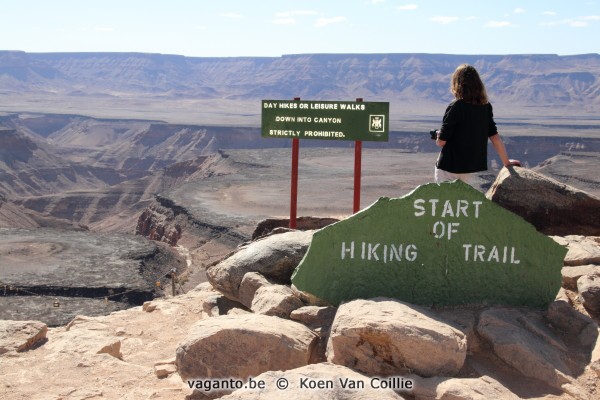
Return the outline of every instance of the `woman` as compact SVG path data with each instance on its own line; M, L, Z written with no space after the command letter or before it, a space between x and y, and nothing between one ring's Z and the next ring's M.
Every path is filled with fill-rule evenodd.
M493 118L492 107L488 100L485 88L476 69L472 65L463 64L458 67L453 74L451 81L451 90L456 99L448 105L444 116L441 129L437 133L436 144L442 148L436 163L435 178L436 182L458 179L468 183L472 173L487 170L487 140L489 139L500 157L504 166L521 166L519 161L509 159Z

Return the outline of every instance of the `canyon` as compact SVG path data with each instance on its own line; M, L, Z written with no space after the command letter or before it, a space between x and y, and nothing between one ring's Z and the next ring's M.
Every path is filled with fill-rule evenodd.
M51 269L50 259L70 258L65 239L93 259L106 249L82 246L88 234L91 242L102 240L128 263L136 246L120 253L108 243L128 242L123 235L136 235L157 242L158 248L135 268L162 276L161 286L170 284L165 274L176 265L182 284L177 290L186 291L205 280L204 269L251 238L258 223L270 217L282 221L289 215L290 141L286 139L262 139L259 128L261 99L356 99L390 102L390 141L385 143L365 142L363 146L361 206L365 207L382 196L400 196L432 180L432 170L438 151L426 132L439 125L445 106L451 98L448 88L449 76L457 65L466 61L476 66L484 78L494 106L495 117L511 157L521 160L524 165L595 195L600 195L600 182L595 172L600 152L600 96L600 57L594 54L573 56L537 55L337 54L286 55L281 57L203 58L137 53L31 53L0 50L0 223L5 243L21 243L22 253L1 254L2 263L26 263L34 253L37 260L48 261L38 268ZM352 213L353 143L304 139L301 144L298 215L342 219ZM33 286L3 272L0 288L18 287L53 298L61 280ZM492 149L488 171L478 174L473 185L483 192L488 189L501 167ZM80 296L86 291L72 287L90 286L101 303L113 287L83 281L76 285L65 285L65 291ZM159 286L147 289L133 304L139 304L143 297L162 295L165 287ZM159 270L153 270L152 256L171 260ZM139 271L132 274L132 282L140 278Z

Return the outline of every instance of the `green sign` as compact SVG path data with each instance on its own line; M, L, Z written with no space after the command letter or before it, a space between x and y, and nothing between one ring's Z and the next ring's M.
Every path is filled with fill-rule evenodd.
M561 285L561 270L567 250L548 237L540 233L530 224L515 214L486 199L484 195L461 181L451 183L429 184L419 187L405 197L393 199L383 197L369 207L344 220L329 226L315 233L308 251L291 278L296 289L310 293L334 305L356 298L390 297L416 304L428 305L491 304L546 306L554 299Z
M262 137L273 138L289 138L312 139L364 141L388 141L389 123L389 102L358 102L324 101L270 100L262 100Z

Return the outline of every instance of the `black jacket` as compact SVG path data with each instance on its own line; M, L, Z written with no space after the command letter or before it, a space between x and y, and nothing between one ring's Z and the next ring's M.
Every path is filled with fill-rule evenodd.
M487 146L488 138L498 133L493 117L492 104L478 105L471 104L461 100L455 100L449 104L444 115L439 138L447 142L442 149L436 164L437 168L454 173L469 173L487 170Z

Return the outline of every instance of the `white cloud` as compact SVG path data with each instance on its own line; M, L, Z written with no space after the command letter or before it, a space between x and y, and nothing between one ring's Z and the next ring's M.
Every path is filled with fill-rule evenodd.
M563 23L557 21L553 21L551 22L543 22L539 24L539 26L546 27L550 27L560 25Z
M292 10L288 11L282 12L277 12L272 22L275 24L284 25L296 25L297 21L296 17L309 16L314 15L318 15L318 12L310 10Z
M106 26L102 26L100 27L96 27L93 29L97 32L114 32L115 30L115 28L114 27Z
M296 24L296 19L291 17L286 17L288 18L277 18L272 21L274 24L283 25L292 25Z
M337 16L335 17L327 18L323 17L319 18L316 22L314 26L317 27L322 27L333 24L340 23L346 21L346 18L342 16Z
M458 21L459 19L458 17L450 16L435 16L429 19L432 21L438 23L445 24L449 24Z
M235 19L239 19L243 18L243 15L235 13L223 13L219 15L222 17Z
M397 10L402 11L410 11L415 10L419 7L415 4L406 4L408 5L404 5L396 7Z
M375 4L377 4L385 2L387 0L370 0L370 3Z
M596 15L587 16L579 17L575 19L564 19L559 21L555 21L545 22L541 23L540 26L546 26L550 27L555 26L566 25L575 28L582 28L590 26L590 21L600 21L600 16Z
M526 11L525 9L521 8L515 8L513 12L515 14L525 13Z
M557 15L557 13L553 11L546 11L541 14L548 16L553 16Z
M495 28L502 28L512 26L512 23L508 21L489 21L486 23L486 27Z
M580 28L589 26L589 23L585 21L577 20L570 20L566 23L570 26L576 28Z
M310 10L290 10L292 11L279 12L275 14L277 18L287 18L297 16L303 16L316 15L319 13L318 12Z

